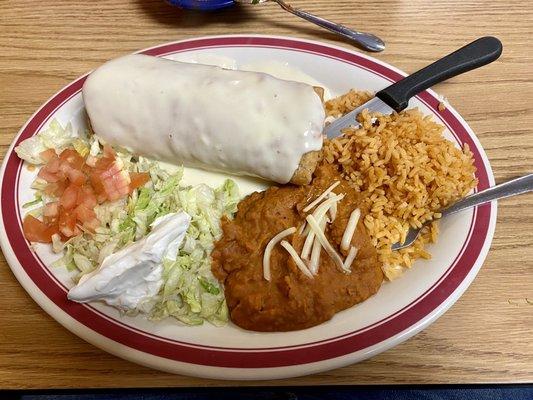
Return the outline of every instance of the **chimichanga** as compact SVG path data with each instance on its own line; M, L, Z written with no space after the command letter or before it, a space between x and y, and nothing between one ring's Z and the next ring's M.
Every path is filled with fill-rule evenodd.
M278 79L268 74L224 69L213 66L184 63L143 55L129 55L108 62L91 73L83 87L83 97L93 131L109 143L119 145L135 153L168 162L243 175L257 176L280 183L292 182L298 184L308 183L316 166L323 141L322 133L325 116L322 100L311 85Z

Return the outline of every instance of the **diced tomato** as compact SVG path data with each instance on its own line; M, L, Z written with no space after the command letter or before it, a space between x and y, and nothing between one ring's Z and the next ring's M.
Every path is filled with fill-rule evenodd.
M120 172L110 176L102 176L102 181L104 188L108 191L115 191L113 190L119 191L123 188L128 188L130 183L130 179L128 173L124 171Z
M100 178L105 179L121 172L123 167L119 161L113 161L107 168L100 173Z
M57 173L61 170L60 169L61 162L57 156L56 156L50 160L44 168L48 171L53 173Z
M59 206L58 202L48 202L44 207L43 212L43 216L48 217L54 217L58 216L59 212Z
M84 222L84 227L88 230L92 232L94 232L100 225L100 224L99 220L95 218L95 219L92 220L85 223Z
M89 186L84 184L78 192L77 204L82 204L91 209L95 207L98 204L93 189Z
M51 243L52 239L52 235L58 232L57 226L49 226L30 215L28 215L24 218L23 225L23 229L26 239L32 242Z
M91 209L80 203L75 210L76 214L76 218L81 222L86 229L93 231L100 225L95 212Z
M77 186L81 186L86 182L87 178L85 174L81 171L76 169L71 168L67 173L67 177L71 183Z
M44 167L39 171L38 176L39 177L50 183L58 182L61 178L61 176L57 173L53 173L49 171Z
M61 163L59 170L62 176L63 176L67 179L72 183L78 186L80 186L84 184L86 180L86 176L81 170L77 169L67 162L65 161Z
M60 200L60 204L63 209L69 210L75 207L77 202L78 196L79 187L72 184L65 189L65 190L61 196Z
M106 194L109 200L113 201L125 196L129 194L129 183L130 183L128 174L124 170L111 176L106 177L102 179L102 183Z
M89 155L86 159L73 149L65 149L58 156L54 150L47 150L41 154L42 158L46 163L39 172L39 176L48 182L44 189L46 195L57 198L57 201L47 203L43 210L43 222L29 215L24 221L24 231L28 240L49 243L53 234L59 234L62 240L67 240L82 233L81 229L88 231L94 231L100 224L93 207L106 201L114 201L127 196L135 189L144 185L149 181L149 173L129 173L125 171L123 163L111 146L104 145L104 155L100 158Z
M57 223L59 215L59 203L57 202L50 202L45 205L43 209L43 222L47 225L57 225Z
M94 166L94 169L98 171L104 171L110 168L110 167L115 161L115 160L110 158L102 157L97 160Z
M48 182L57 182L62 178L62 174L60 172L60 162L57 156L53 156L46 165L42 167L38 174L38 176L44 179Z
M40 157L43 161L47 163L51 161L52 159L57 158L57 155L54 149L49 149L40 153Z
M82 204L80 204L75 208L76 217L80 222L84 223L92 220L96 218L96 213L91 209Z
M68 172L74 168L66 161L60 161L59 170L59 171L62 175L62 176L66 177Z
M137 188L142 186L146 184L150 179L150 177L148 173L130 173L129 175L130 179L130 183L129 186L130 192Z
M86 158L85 162L87 166L91 167L95 167L96 163L98 160L98 158L94 156L90 155Z
M48 217L44 216L43 219L43 221L47 226L52 227L52 226L56 227L57 232L58 231L58 227L57 229L58 224L59 216L53 217Z
M104 157L114 160L116 159L116 153L112 147L107 144L106 143L103 147Z
M75 236L77 231L79 234L79 230L76 225L76 216L73 210L68 210L61 208L59 215L59 231L67 238Z
M44 193L50 196L60 197L63 193L67 186L67 182L63 180L54 183L50 183L44 188Z
M73 149L64 149L60 154L59 156L60 160L65 161L73 160L77 157L75 156L80 154Z
M104 193L102 194L98 194L97 196L97 200L98 204L101 204L108 200L106 195Z
M90 182L98 199L98 201L101 203L100 199L104 198L103 199L104 202L106 198L105 188L104 188L102 180L98 172L92 172L90 176Z
M117 200L129 194L130 192L129 188L130 180L128 173L122 169L122 166L120 160L116 160L108 165L106 169L98 169L93 172L90 177L91 183L97 195L98 199L105 197L111 201ZM105 163L100 163L100 159L96 166L103 166Z
M76 151L72 149L65 149L60 155L59 157L61 161L65 161L73 167L73 168L82 170L81 169L82 167L85 162L84 158Z

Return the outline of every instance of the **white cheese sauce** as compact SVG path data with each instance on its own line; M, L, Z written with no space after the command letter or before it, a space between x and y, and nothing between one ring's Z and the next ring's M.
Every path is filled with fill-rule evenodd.
M141 307L146 312L150 310L145 307L159 291L163 283L163 269L162 262L163 258L175 259L190 223L191 217L185 212L167 214L157 219L152 225L152 231L148 235L134 243L108 256L96 270L83 276L77 285L68 291L68 300L84 303L99 300L124 311L132 310Z
M322 87L324 90L324 100L328 100L332 98L331 92L325 85L306 73L290 64L289 62L276 60L263 60L246 63L239 65L235 59L222 55L207 53L185 52L183 53L177 53L163 57L165 58L181 62L202 64L222 67L220 68L266 73L280 79L304 83L309 85Z
M280 79L305 83L309 85L321 87L324 89L324 100L328 100L332 98L332 95L327 87L312 77L300 70L291 66L288 62L284 62L273 60L267 61L260 61L241 65L237 68L240 70L266 73Z
M322 130L325 117L322 102L310 85L275 78L269 74L224 69L212 66L184 63L142 55L129 55L106 63L91 74L83 86L83 97L94 131L107 141L127 148L133 152L170 163L228 172L235 174L256 176L284 184L290 180L304 153L322 148Z

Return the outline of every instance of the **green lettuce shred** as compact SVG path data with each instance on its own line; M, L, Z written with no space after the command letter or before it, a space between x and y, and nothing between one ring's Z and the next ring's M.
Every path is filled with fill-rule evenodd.
M87 233L71 239L66 243L64 256L57 264L79 271L77 279L97 268L104 258L150 233L152 223L158 218L169 213L183 210L191 216L191 222L181 247L175 259L167 258L163 260L163 285L158 295L150 302L149 319L158 320L172 317L187 325L198 325L206 321L218 326L225 324L228 320L228 312L222 287L212 273L210 254L214 247L214 243L222 234L220 220L222 216L232 217L239 201L239 193L237 185L231 180L226 180L220 187L213 189L206 185L190 186L181 186L183 168L171 174L160 168L156 162L148 162L141 157L137 163L127 159L123 160L132 172L149 172L152 179L147 185L135 191L129 198L96 206L95 211L101 224L94 234Z
M106 257L150 233L151 225L157 218L172 212L186 211L191 217L191 222L181 247L177 254L163 260L163 285L157 296L134 312L147 312L150 319L157 320L172 317L188 325L199 325L207 321L217 326L224 325L228 320L228 312L222 287L212 273L210 265L210 254L214 247L214 243L221 235L220 219L224 216L231 218L236 211L240 196L238 188L234 181L228 179L219 187L214 189L206 185L190 186L182 185L183 167L172 173L160 167L160 163L141 157L134 156L122 149L115 150L129 172L148 172L151 180L143 187L135 190L128 198L97 205L94 210L101 224L94 233L86 232L63 243L58 236L52 238L52 250L63 255L52 266L65 267L68 271L77 272L74 277L75 281L96 269ZM52 120L48 127L37 135L20 143L15 150L20 158L32 164L43 164L40 153L51 148L58 152L68 147L73 148L83 156L101 156L103 141L88 132L80 132L75 136L69 123L64 127L56 120ZM31 210L30 214L39 217L47 198L43 192L46 182L37 177L31 186L36 192L35 200L27 203L22 207L42 206Z
M44 162L40 156L43 151L50 149L55 149L56 151L60 151L65 148L80 140L82 140L73 136L72 127L70 123L64 127L55 119L53 119L47 128L43 130L36 135L22 141L15 149L15 151L20 158L31 164L38 165Z

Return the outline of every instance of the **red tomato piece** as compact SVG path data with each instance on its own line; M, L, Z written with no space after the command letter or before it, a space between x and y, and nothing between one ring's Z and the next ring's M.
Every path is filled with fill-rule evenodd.
M76 225L76 216L73 210L66 210L61 207L59 215L59 230L61 234L68 238L75 236L80 233L80 232Z
M94 211L83 204L79 204L75 209L76 217L79 221L83 223L96 219L96 215Z
M79 187L76 186L71 184L65 190L61 196L60 200L60 204L64 209L69 210L75 207L77 202L78 196Z
M129 173L123 170L123 164L111 146L104 145L104 156L99 158L89 155L86 159L73 149L65 149L58 156L53 149L43 152L42 157L47 163L39 172L39 176L49 182L43 191L49 196L58 197L57 201L46 204L43 213L43 223L34 217L25 222L27 236L33 240L51 242L51 236L55 233L59 234L62 240L67 240L71 237L81 234L82 225L85 230L94 231L100 224L94 211L95 206L106 201L114 201L129 195L131 191L149 182L149 173Z
M82 167L85 162L84 158L76 151L72 149L67 149L63 150L59 157L61 161L66 161L71 166L76 169L80 169L80 171Z
M77 219L82 223L85 228L93 232L100 224L96 216L96 213L91 209L87 207L83 204L79 204L75 210Z
M57 217L59 213L59 206L58 202L49 202L44 206L43 211L43 216L48 217Z
M49 149L40 153L40 158L46 162L47 163L51 161L52 159L57 158L57 155L54 149Z
M94 220L88 221L84 223L84 227L88 230L92 232L94 232L100 225L100 224L99 220L95 218Z
M104 157L114 160L116 159L116 153L112 147L110 145L106 144L103 147Z
M60 197L63 193L67 186L67 182L63 180L54 183L50 183L45 187L44 192L49 196L51 196Z
M67 177L71 183L77 186L81 186L86 182L87 178L85 174L82 171L72 168L67 172Z
M50 183L54 183L59 181L60 179L61 181L61 176L57 173L50 172L50 171L45 168L47 167L44 167L39 171L38 176L39 177Z
M26 215L23 221L23 231L26 238L28 240L31 242L51 243L52 239L52 235L55 233L56 229L47 225L36 218L30 215Z
M99 199L103 196L105 202L105 196L106 198L105 192L106 194L105 189L103 185L102 179L100 177L98 172L92 172L90 176L90 182L93 188L95 193Z
M98 204L101 204L108 200L106 195L104 194L101 194L97 195L97 198Z
M96 163L98 160L98 158L94 156L90 155L85 160L86 165L91 167L95 167Z
M110 168L110 167L115 161L115 160L110 158L104 157L97 159L96 163L95 161L94 169L100 171L104 171Z
M50 160L47 164L47 165L43 167L43 168L52 173L57 173L61 170L60 169L61 162L57 156L56 156Z
M130 180L129 189L130 187L130 192L137 188L142 186L146 184L150 179L150 177L148 173L135 173L133 172L129 174Z
M121 171L121 172L108 177L102 178L102 183L106 194L108 198L112 201L116 200L129 194L129 177L125 171Z
M119 173L122 171L122 165L117 161L112 162L107 168L100 173L100 177L103 179L110 177Z
M91 186L85 185L81 187L82 188L78 191L78 195L77 204L82 204L91 209L95 207L98 203L94 192Z

